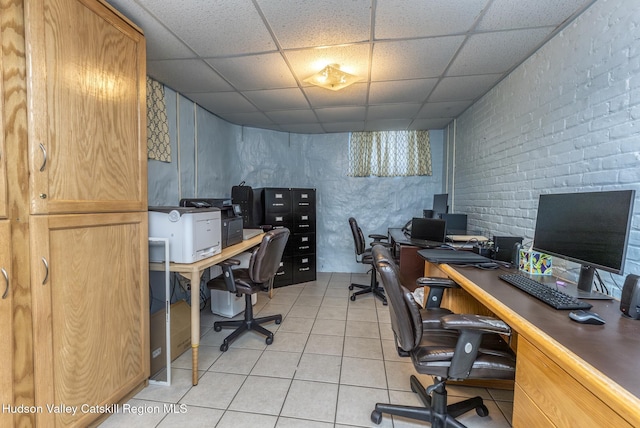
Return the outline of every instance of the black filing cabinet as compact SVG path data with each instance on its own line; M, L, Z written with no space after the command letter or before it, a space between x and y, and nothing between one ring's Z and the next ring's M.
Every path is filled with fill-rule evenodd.
M287 227L291 233L282 259L280 268L274 281L274 288L304 282L316 280L316 190L309 188L264 188L263 198L264 202L264 224L271 225L275 228L280 227Z

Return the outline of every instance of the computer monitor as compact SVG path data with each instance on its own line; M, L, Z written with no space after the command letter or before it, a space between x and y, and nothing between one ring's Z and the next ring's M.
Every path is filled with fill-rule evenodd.
M625 190L623 191L611 191L540 195L534 237L533 249L548 254L581 264L578 289L591 292L595 268L622 275L625 260L635 196L635 190Z
M434 218L439 218L439 215L448 212L448 194L434 194L433 199L433 214Z
M440 218L446 221L446 235L467 235L467 214L453 213L441 213Z

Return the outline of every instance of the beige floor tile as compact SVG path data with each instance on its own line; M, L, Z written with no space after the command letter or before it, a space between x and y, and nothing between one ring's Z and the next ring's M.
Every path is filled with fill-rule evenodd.
M371 359L378 359L382 361L383 357L380 339L376 338L353 337L347 336L345 338L343 356L348 357Z
M277 378L251 375L246 380L236 395L229 407L229 410L235 411L273 415L277 416L280 412L290 386L291 379L281 379Z
M375 403L379 402L388 403L389 399L388 394L386 390L345 385L341 384L339 389L338 406L336 417L336 424L365 427L374 426L388 428L392 427L392 421L390 415L384 415L380 425L374 425L371 421L370 416L375 407Z
M340 378L340 374L342 362L342 357L338 355L327 355L304 353L301 358L295 375L295 379L299 380L318 381L323 382L338 383Z
M305 419L323 422L333 422L336 414L336 406L338 391L338 385L328 383L294 380L292 383L281 413L282 416L294 418Z
M226 409L231 402L246 379L247 376L234 374L207 372L199 379L198 385L194 387L184 396L180 402L189 405L222 409Z
M264 376L291 379L293 378L299 363L301 357L301 353L293 352L285 352L275 351L269 348L261 355L251 372L251 375Z
M308 339L304 352L307 353L342 356L344 337L311 334Z

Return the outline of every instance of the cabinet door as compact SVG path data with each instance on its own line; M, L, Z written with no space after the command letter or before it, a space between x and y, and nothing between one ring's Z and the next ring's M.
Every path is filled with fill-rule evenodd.
M119 212L145 210L147 201L145 40L142 34L102 3L92 0L26 0L25 5L25 26L27 50L27 94L30 111L28 126L29 133L31 213Z
M3 79L0 78L0 102L0 218L7 218L7 195L6 148L4 138L4 100ZM0 72L4 71L2 56L0 53ZM2 46L2 36L0 31L0 46Z
M31 220L31 265L33 312L35 387L36 405L61 404L72 406L96 406L116 403L149 377L149 337L147 212L129 213L42 216L33 216ZM99 415L82 412L76 414L43 412L36 415L38 426L85 426Z
M12 309L11 269L10 234L10 225L8 220L0 221L0 331L0 403L5 404L13 404L13 338ZM5 427L13 426L13 416L12 412L0 412L0 426Z

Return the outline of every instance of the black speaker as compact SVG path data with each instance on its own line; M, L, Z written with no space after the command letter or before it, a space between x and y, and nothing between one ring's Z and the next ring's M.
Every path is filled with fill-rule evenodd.
M620 311L626 316L635 319L640 319L640 278L638 275L630 274L626 278L622 292L620 304Z
M506 236L494 236L493 239L494 250L493 254L493 258L500 261L509 262L513 264L518 264L517 258L515 258L514 253L514 245L522 243L523 239L522 237Z

